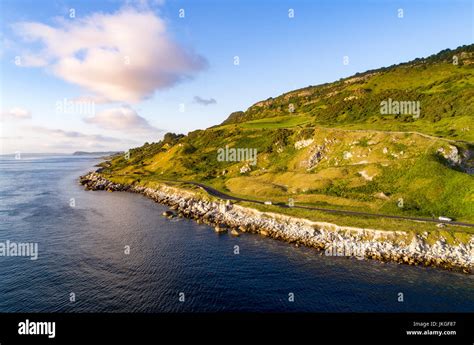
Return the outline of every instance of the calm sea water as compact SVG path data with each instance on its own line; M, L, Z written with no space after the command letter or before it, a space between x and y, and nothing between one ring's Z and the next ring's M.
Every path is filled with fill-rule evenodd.
M86 192L78 183L78 177L99 162L98 158L65 156L27 156L18 161L7 157L0 158L0 241L38 242L39 256L35 262L25 257L0 257L0 312L93 312L100 311L113 312L274 311L346 312L351 311L474 311L474 276L434 269L321 256L313 249L295 247L288 244L246 233L238 238L215 234L212 228L183 219L167 220L160 215L166 208L142 196L128 193ZM404 303L397 302L398 292L404 293ZM70 292L76 293L76 303L70 303ZM289 293L294 293L294 302L288 302ZM130 245L130 254L126 255L123 248ZM239 246L240 254L234 254L235 245ZM75 207L70 206L71 197L75 199ZM179 301L180 293L184 293L184 302Z

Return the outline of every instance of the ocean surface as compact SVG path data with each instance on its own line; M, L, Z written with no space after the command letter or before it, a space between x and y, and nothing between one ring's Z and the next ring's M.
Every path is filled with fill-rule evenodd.
M392 312L474 312L474 276L436 269L322 256L315 249L303 248L252 234L244 234L237 238L229 234L217 235L211 227L183 219L168 220L161 215L166 208L140 195L117 192L85 191L78 183L78 176L92 169L101 159L91 157L57 156L24 156L19 160L4 156L0 158L0 241L38 243L38 260L25 257L0 257L0 312L206 312L211 311L302 312L363 312L367 311ZM399 292L403 293L403 302L398 301ZM71 292L75 294L75 302L70 301ZM130 254L125 254L126 246L130 246ZM235 254L236 245L240 254Z

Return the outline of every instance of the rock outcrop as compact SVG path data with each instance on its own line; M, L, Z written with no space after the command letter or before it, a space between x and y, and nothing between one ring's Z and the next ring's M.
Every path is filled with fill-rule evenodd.
M455 146L449 144L447 148L440 147L437 151L438 154L443 157L446 162L449 166L457 168L462 171L469 174L474 174L474 154L471 149L466 149L461 151Z

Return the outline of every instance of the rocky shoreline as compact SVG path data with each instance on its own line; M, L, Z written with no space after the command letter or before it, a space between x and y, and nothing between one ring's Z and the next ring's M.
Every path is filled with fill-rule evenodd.
M217 233L225 232L229 229L232 235L237 236L243 232L254 233L295 244L319 249L324 255L354 257L358 259L374 259L386 262L395 262L413 265L431 266L473 274L474 268L474 236L465 244L450 245L441 239L431 245L426 242L423 234L408 233L403 231L388 231L341 226L324 222L316 222L274 213L264 212L234 204L208 200L191 191L163 185L156 189L149 188L137 185L126 185L114 183L106 179L99 172L92 172L80 177L80 182L88 190L125 191L142 194L152 199L156 202L169 206L172 211L166 211L163 215L169 218L177 216L189 218L213 226Z

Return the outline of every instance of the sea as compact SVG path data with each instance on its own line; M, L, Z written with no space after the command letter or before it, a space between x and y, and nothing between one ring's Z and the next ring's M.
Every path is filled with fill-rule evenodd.
M420 267L338 257L329 257L314 249L301 247L253 234L243 234L236 238L228 234L216 234L212 228L187 219L167 219L161 215L167 208L141 195L122 192L85 191L78 181L79 176L95 169L102 158L91 156L55 155L33 155L23 154L20 159L10 156L0 156L0 243L19 244L25 243L37 245L36 261L32 256L0 256L0 312L141 312L145 313L178 312L474 312L474 276L430 267Z

